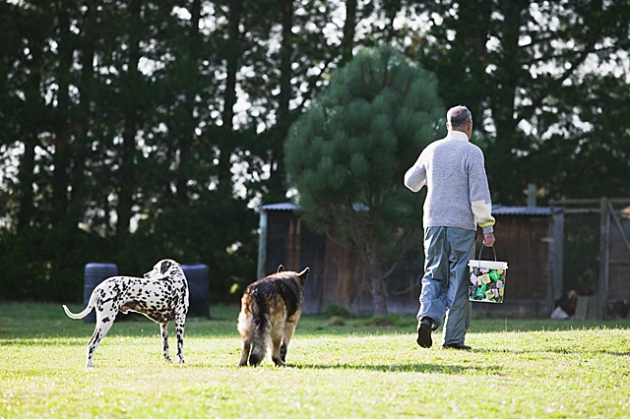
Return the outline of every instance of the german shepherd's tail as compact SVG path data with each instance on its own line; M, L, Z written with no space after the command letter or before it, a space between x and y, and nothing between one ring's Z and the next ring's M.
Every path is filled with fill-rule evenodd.
M96 298L95 293L92 293L90 297L89 301L85 309L81 312L77 314L72 313L68 308L66 305L63 305L64 310L68 317L72 318L73 319L82 319L88 315L93 309L95 305L96 301Z
M264 293L256 292L252 296L254 301L249 300L252 305L251 310L253 317L253 322L250 341L251 345L251 352L249 358L249 366L256 366L260 364L265 357L270 341L270 331L271 329L269 308Z

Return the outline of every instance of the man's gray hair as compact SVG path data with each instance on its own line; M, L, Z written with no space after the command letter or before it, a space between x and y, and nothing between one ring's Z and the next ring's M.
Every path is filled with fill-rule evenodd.
M450 123L451 128L461 128L466 126L470 122L472 122L472 115L469 109L464 106L459 105L449 109L447 113L447 123Z

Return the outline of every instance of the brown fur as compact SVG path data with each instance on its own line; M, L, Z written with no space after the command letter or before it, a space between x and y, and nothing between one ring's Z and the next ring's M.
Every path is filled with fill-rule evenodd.
M270 275L251 284L247 287L241 301L242 305L238 320L238 329L243 339L243 348L239 366L255 366L260 364L264 358L268 347L270 347L272 360L278 366L285 366L287 349L301 314L301 307L304 297L304 286L309 270L308 266L302 272L286 271L281 264L277 273Z

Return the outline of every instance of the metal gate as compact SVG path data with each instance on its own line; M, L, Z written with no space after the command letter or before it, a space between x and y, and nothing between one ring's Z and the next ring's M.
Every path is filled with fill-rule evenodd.
M608 304L618 300L630 300L630 199L614 199L602 198L598 199L569 199L549 202L552 209L555 236L554 245L550 250L550 258L556 268L552 274L550 283L554 284L554 299L559 297L559 290L562 286L562 266L563 254L562 235L564 219L564 214L581 213L600 213L599 262L599 272L597 296L597 319L602 320L606 318Z

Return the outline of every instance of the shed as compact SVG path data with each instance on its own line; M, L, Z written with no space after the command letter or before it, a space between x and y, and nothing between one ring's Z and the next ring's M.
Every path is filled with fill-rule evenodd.
M370 313L372 309L371 294L362 285L364 270L356 256L327 238L311 231L298 215L299 206L292 203L279 203L260 206L260 231L258 269L259 278L274 272L281 263L290 270L299 270L308 265L311 270L306 285L303 309L304 313L320 313L330 304L342 305L354 313ZM559 273L550 263L549 243L553 243L553 226L550 207L512 207L496 205L492 212L496 219L495 232L497 239L495 246L497 259L508 262L505 300L503 304L473 303L473 311L491 315L511 314L523 317L548 314L561 290L561 263ZM416 313L418 309L418 299L423 271L423 249L420 239L417 245L409 249L387 282L388 298L388 311L396 313ZM482 259L494 258L490 250L483 250ZM479 233L477 249L480 249L481 237Z

